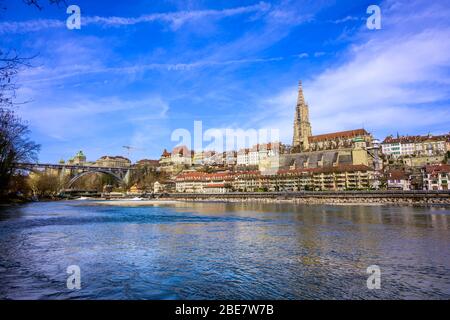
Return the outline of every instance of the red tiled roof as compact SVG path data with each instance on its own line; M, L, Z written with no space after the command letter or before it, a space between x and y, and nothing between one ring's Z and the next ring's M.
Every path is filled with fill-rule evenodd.
M170 157L171 154L165 149L164 150L162 154L162 157Z
M240 149L237 153L238 154L248 154L249 153L249 149L247 148L242 148L244 149Z
M402 170L394 170L387 172L387 176L389 180L406 180L408 179L408 175Z
M449 141L450 137L450 134L446 135L439 135L435 136L431 135L419 136L402 136L395 138L393 136L389 136L384 139L383 143L385 144L390 143L388 144L397 143L416 143L430 141Z
M174 155L178 154L182 156L192 156L192 153L186 146L182 145L184 146L179 146L174 148L172 151L172 155Z
M450 165L446 164L440 164L438 165L429 165L425 166L425 171L430 174L434 174L442 172L446 173L450 173Z
M310 142L317 142L324 141L332 139L341 138L352 138L354 137L368 135L369 133L364 129L354 129L356 130L352 130L337 132L324 134L312 136L308 138Z
M227 186L226 184L222 183L218 183L214 184L209 184L203 187L206 188L212 188L223 187Z

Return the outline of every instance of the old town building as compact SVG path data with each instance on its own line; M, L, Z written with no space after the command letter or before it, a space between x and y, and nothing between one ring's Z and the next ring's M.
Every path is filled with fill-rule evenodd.
M160 166L162 170L168 172L181 171L182 168L192 165L193 161L193 157L194 153L185 146L178 146L173 149L170 154L165 148L159 161Z
M425 190L449 190L450 169L450 165L444 164L438 165L429 165L425 166L422 170L423 176L423 186Z
M237 165L240 166L247 166L250 164L249 161L249 149L247 148L241 148L237 153Z
M235 151L226 151L225 154L225 162L226 166L235 166L237 163L237 152Z
M129 159L122 156L102 156L102 157L98 159L95 163L96 166L101 167L127 167L131 166L131 162Z
M157 168L159 165L159 160L146 159L142 159L136 162L136 164L137 167L144 167Z
M171 154L171 162L175 165L185 165L189 166L192 165L193 151L190 151L187 147L183 145L184 146L179 146L174 148Z
M386 186L388 190L410 190L411 188L411 179L410 175L403 170L402 170L396 169L398 170L391 170L387 172L386 173Z
M440 135L435 136L430 134L423 136L397 136L395 139L392 135L385 138L381 145L383 154L396 158L409 155L420 156L435 156L444 155L449 149L450 134Z
M208 193L212 190L219 192L240 191L245 192L268 191L288 191L311 190L361 190L373 188L374 172L370 167L362 165L345 165L336 167L303 169L287 170L279 170L275 175L267 175L263 174L258 170L253 171L235 172L206 173L200 172L186 172L179 175L175 178L177 192L198 193Z
M168 152L165 148L160 158L159 163L161 167L161 168L165 169L169 167L171 164L171 156L170 152Z
M203 164L209 166L214 165L214 158L213 158L216 153L217 152L213 151L209 150L210 151L204 151L203 154Z
M224 165L226 161L226 157L225 159L226 153L224 152L215 152L213 156L212 154L211 160L212 158L212 165L217 166L224 166Z
M87 161L86 162L86 157L83 152L83 151L80 150L80 151L76 153L76 154L73 158L68 160L67 164L72 165L85 165Z

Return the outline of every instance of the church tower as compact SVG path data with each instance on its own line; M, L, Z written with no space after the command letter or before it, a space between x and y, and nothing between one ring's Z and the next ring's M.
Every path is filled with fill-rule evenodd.
M309 142L308 137L312 136L312 132L311 127L309 120L309 106L306 104L303 93L302 84L300 80L299 86L297 102L294 121L293 140L292 146L296 152L309 150Z

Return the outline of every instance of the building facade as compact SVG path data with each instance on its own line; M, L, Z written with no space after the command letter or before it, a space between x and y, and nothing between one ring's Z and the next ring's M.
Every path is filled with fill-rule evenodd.
M101 167L130 167L131 165L131 161L127 158L120 156L102 156L102 157L98 159L95 163L96 166Z
M430 165L426 166L422 169L423 177L423 186L425 190L449 190L450 169L450 165L444 164L438 165Z
M251 151L247 148L241 148L237 153L237 166L246 166L250 165L249 158L249 153Z
M222 172L218 173L186 172L182 173L175 178L176 188L176 192L195 193L210 193L213 188L214 193L219 192L239 191L244 192L271 191L329 190L329 191L350 190L365 190L373 188L374 178L374 170L368 166L360 165L348 165L335 167L307 169L285 170L279 170L275 175L264 175L259 170L239 172Z
M186 146L179 146L174 148L171 154L171 162L175 165L182 165L191 166L192 164L192 160L194 153L189 150Z
M427 157L431 156L444 155L449 149L450 134L432 136L431 134L423 136L397 136L395 139L392 135L385 138L381 145L383 154L396 158L403 156L418 156Z
M411 190L411 178L409 174L408 174L403 170L391 170L387 172L386 173L386 188L389 190Z
M83 151L79 150L81 151L77 152L75 156L71 159L69 159L67 163L71 165L83 165L87 164L86 156L84 155Z

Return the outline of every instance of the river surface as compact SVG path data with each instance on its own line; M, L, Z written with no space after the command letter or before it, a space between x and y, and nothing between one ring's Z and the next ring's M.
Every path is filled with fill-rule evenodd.
M0 208L0 299L354 299L450 299L450 207L347 206L241 203L176 203L147 206L125 206L95 205L90 201L69 201L27 204L23 206ZM67 289L67 266L78 265L81 272L81 289ZM380 289L367 289L367 267L377 265L381 270Z

